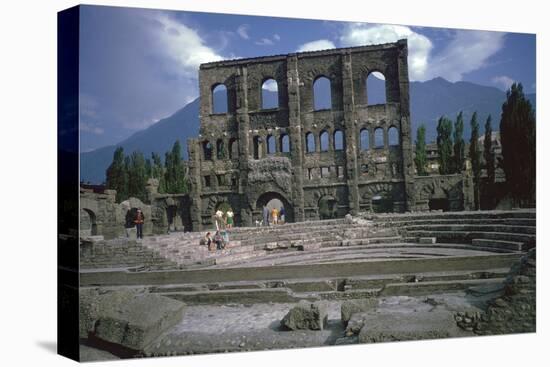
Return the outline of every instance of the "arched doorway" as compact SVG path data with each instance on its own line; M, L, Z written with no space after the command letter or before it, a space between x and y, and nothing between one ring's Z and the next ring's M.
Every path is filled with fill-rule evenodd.
M319 215L320 219L330 219L337 218L337 200L333 196L329 195L325 195L320 198L318 203L319 211Z
M391 193L381 193L373 196L371 200L371 206L372 212L377 213L393 213L393 199Z
M82 208L80 211L80 233L93 236L97 235L97 229L96 216L94 212L90 209Z
M292 206L284 196L276 192L267 192L259 196L257 200L256 205L256 211L254 212L255 220L261 221L263 218L263 210L264 204L270 211L274 208L280 211L281 208L284 208L285 220L286 223L294 222L294 211Z

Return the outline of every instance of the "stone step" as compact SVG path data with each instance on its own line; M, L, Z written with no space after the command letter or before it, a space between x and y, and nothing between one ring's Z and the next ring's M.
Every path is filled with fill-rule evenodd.
M220 267L204 268L193 270L180 270L157 272L144 272L130 273L124 270L88 271L81 269L80 274L80 280L81 286L92 285L138 285L143 284L156 285L186 283L209 283L235 281L278 280L288 278L290 273L295 278L308 278L319 279L374 275L403 273L455 271L482 271L489 269L509 267L520 258L521 254L516 253L500 254L408 259L400 260L384 260L353 262L339 262L327 264L287 265L254 266L246 267Z
M183 292L162 292L158 294L172 298L183 302L187 304L192 304L196 305L203 304L223 304L234 303L243 304L266 303L272 302L275 303L293 303L305 299L313 301L319 298L309 295L299 297L295 296L289 289L283 288L271 288L265 289L251 288L249 289L229 289L201 291Z
M439 231L456 231L479 232L492 232L513 233L532 234L536 234L536 228L531 226L519 226L497 225L487 225L482 223L480 224L455 224L451 225L447 224L427 225L420 225L412 224L402 227L408 231L426 230Z
M423 237L436 237L438 243L450 242L471 243L473 239L483 239L500 240L518 242L534 245L536 242L536 235L532 234L513 233L503 232L491 232L469 231L452 231L420 230L418 231L408 231L408 236Z
M417 219L411 218L406 220L376 221L373 223L377 226L388 227L401 227L407 225L429 225L462 224L466 225L471 224L488 224L519 226L525 226L536 227L536 219L528 219L502 218L498 219L490 218L484 218L460 219L456 218L452 219L444 219L440 218L434 219L425 219L421 218Z
M525 251L532 247L521 242L507 241L503 240L485 239L472 239L472 245L492 248L507 249L517 251Z
M380 294L382 296L415 296L456 291L462 291L474 286L487 285L494 285L503 284L505 278L493 278L489 279L456 280L431 281L423 282L391 283L385 285Z
M381 288L390 283L398 284L403 283L410 283L444 281L470 280L475 279L482 279L505 278L509 271L509 268L500 268L498 269L489 269L482 271L459 271L418 273L414 274L399 274L387 276L378 276L354 277L346 279L343 285L345 291L351 290Z
M264 256L268 253L267 252L263 250L259 250L261 251L256 251L241 253L233 254L216 258L215 260L215 264L217 265L230 264L244 261L253 258Z
M522 210L498 211L476 211L444 212L430 213L432 212L421 212L392 214L394 213L372 215L367 213L362 216L374 221L390 221L394 220L398 221L411 220L434 219L512 219L536 219L536 213L534 209L524 209Z

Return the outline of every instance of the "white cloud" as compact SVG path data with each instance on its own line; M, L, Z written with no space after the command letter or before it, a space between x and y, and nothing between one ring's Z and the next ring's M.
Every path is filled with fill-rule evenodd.
M160 25L157 30L156 35L162 49L171 59L177 62L182 75L196 78L199 65L206 62L220 61L224 58L218 54L211 48L205 45L203 39L198 35L197 31L162 13L157 13L155 19Z
M340 41L343 47L366 45L387 43L394 42L400 39L408 39L409 61L408 59L410 79L415 80L424 80L427 72L429 57L433 45L429 38L425 36L415 32L410 27L395 25L371 25L358 23L354 23L346 27L340 38Z
M271 39L267 38L263 38L255 42L256 45L265 46L269 45L273 45L274 43Z
M332 41L325 39L321 39L319 40L318 40L306 43L298 47L297 52L316 51L320 50L331 49L336 47Z
M492 82L497 85L502 89L504 90L508 90L515 81L515 80L507 76L501 75L503 76L496 76L492 78Z
M91 133L97 135L101 135L104 133L104 129L100 127L87 123L83 121L80 121L80 130L82 131Z
M355 23L344 28L339 41L343 47L387 43L407 38L409 53L408 62L410 79L422 81L438 77L442 77L453 82L461 80L465 74L485 66L489 58L501 49L504 43L504 33L483 31L472 31L462 30L454 31L448 36L452 38L443 49L436 54L433 54L434 45L428 37L416 32L411 27L396 25L374 25Z
M430 67L424 79L440 76L452 82L462 80L463 76L468 73L482 68L487 65L488 60L504 46L505 34L500 32L478 31L460 30L455 32L454 38L448 43L442 51L430 59Z
M249 26L250 25L244 24L240 26L239 26L237 30L238 35L243 39L247 40L250 38L248 34Z
M273 37L274 40L276 41L280 41L281 38L280 37L278 34L274 34Z
M278 90L278 86L275 80L271 79L269 79L262 85L262 89L264 89L273 92L277 92Z

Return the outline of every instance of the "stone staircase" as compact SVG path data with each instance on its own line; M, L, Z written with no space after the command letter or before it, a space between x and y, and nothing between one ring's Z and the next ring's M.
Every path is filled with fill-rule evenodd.
M370 228L363 225L346 223L343 219L297 223L266 227L233 228L230 233L230 242L225 249L211 252L204 246L199 246L200 240L207 232L175 234L164 236L149 237L144 239L142 245L169 259L182 268L191 268L217 266L245 265L249 263L265 262L269 265L274 262L281 263L291 256L292 261L300 263L308 262L307 256L303 256L305 261L300 261L300 255L315 253L319 254L318 258L326 258L330 253L330 249L354 246L359 250L363 246L381 244L399 243L403 241L396 230L388 228Z
M517 210L511 211L467 212L443 213L420 213L400 215L379 215L372 219L379 226L395 228L409 241L418 242L425 238L435 238L436 243L455 243L468 244L474 247L488 251L496 250L511 251L520 251L524 252L536 246L536 214L534 210Z
M159 270L172 269L176 267L176 263L160 253L146 247L136 240L131 240L124 238L106 241L96 236L96 238L87 238L81 239L80 252L80 269L87 269L126 268L145 268L149 270Z

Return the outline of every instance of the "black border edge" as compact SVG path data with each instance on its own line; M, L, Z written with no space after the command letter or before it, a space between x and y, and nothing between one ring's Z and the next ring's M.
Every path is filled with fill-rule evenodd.
M79 361L79 245L78 241L79 219L79 81L79 49L80 7L76 6L57 13L57 100L57 136L58 140L57 159L57 208L58 222L57 255L57 353L68 358Z

